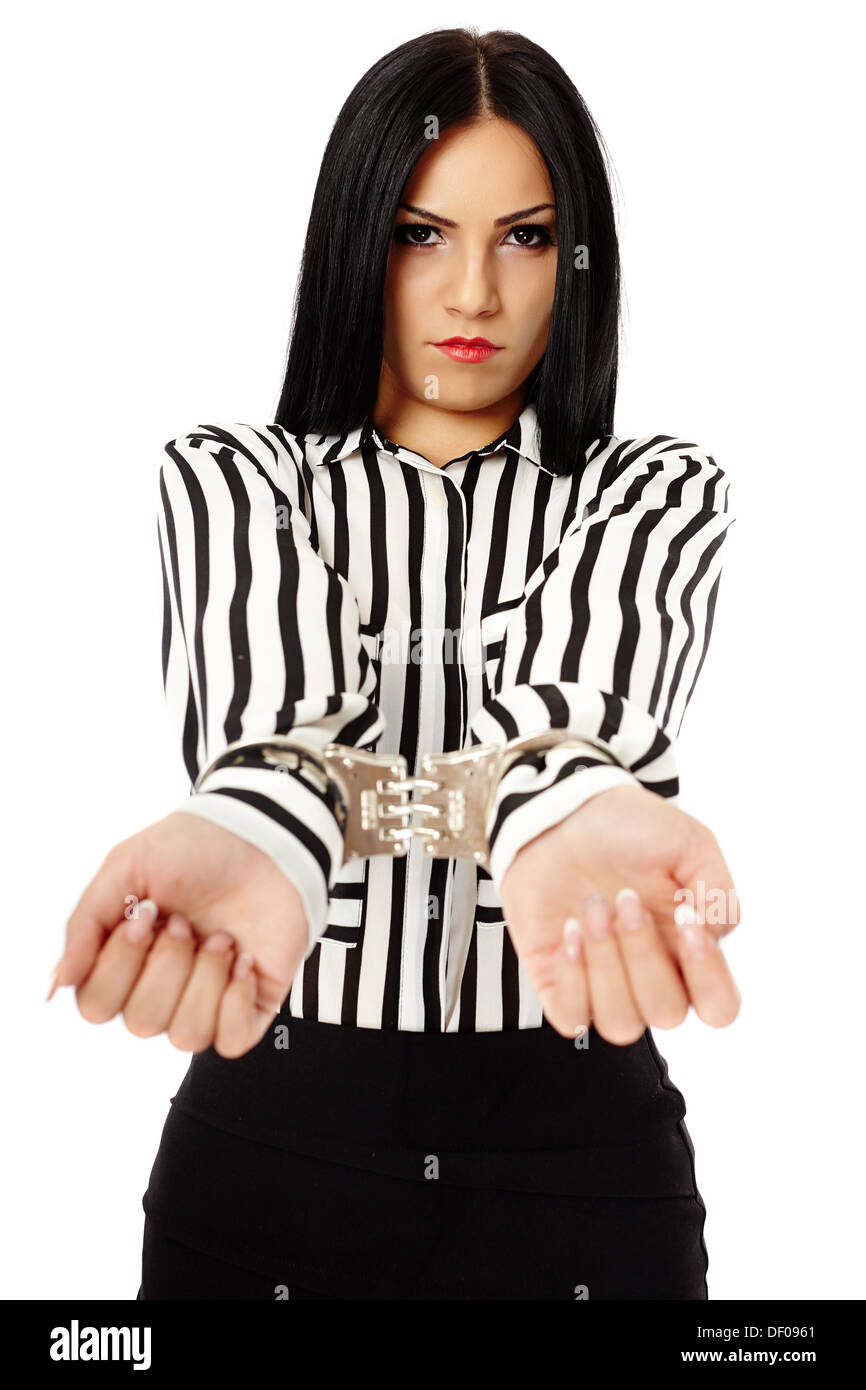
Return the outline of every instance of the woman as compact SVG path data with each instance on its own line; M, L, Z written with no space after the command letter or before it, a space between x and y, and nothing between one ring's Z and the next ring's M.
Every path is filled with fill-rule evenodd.
M180 809L114 848L71 916L56 982L75 986L82 1016L99 1022L120 1012L135 1035L161 1033L194 1056L168 1116L145 1198L142 1298L707 1298L704 1216L684 1104L648 1029L677 1026L691 1006L712 1027L732 1022L740 999L716 940L737 922L731 877L711 831L677 808L674 741L707 651L730 510L722 471L697 444L660 434L622 441L613 434L620 279L612 203L597 132L576 90L553 58L519 34L444 30L405 43L369 70L343 105L324 156L308 231L285 382L274 424L205 425L168 443L160 478L160 542L164 580L163 676L194 792ZM425 756L478 747L509 752L491 783L478 845L456 821L444 839L437 810L405 814L406 796L437 805ZM336 743L356 776L369 754L388 755L372 830L355 855L359 823L322 753ZM272 736L294 736L312 755L280 761ZM701 924L693 899L724 905ZM541 733L541 747L513 743Z

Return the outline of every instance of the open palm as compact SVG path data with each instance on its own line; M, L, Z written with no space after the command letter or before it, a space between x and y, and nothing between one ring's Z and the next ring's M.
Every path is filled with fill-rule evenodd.
M522 847L504 875L500 893L511 939L551 1023L566 1035L592 1020L610 1042L634 1042L648 1024L668 1028L682 1021L692 1002L699 1016L712 1026L724 1026L735 1018L741 1000L717 942L739 922L739 907L729 869L714 836L705 825L639 785L614 787L592 797L570 815ZM709 901L717 910L705 913L705 922L683 920L683 907ZM617 903L622 889L632 891Z
M197 816L179 810L114 846L82 895L67 924L66 948L57 968L57 985L75 985L79 1010L88 1021L103 1022L122 1011L129 1030L146 1037L165 1030L176 1047L195 1051L212 1044L226 1056L238 1056L260 1041L287 994L308 943L308 924L298 889L267 855L231 832ZM128 923L142 916L150 927L146 902L156 903L160 916L140 941L129 940ZM254 969L237 967L237 961L251 956Z

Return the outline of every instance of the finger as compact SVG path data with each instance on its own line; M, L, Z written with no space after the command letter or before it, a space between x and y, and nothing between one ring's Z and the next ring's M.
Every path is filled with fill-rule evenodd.
M111 1019L119 1012L143 967L146 955L154 939L154 927L158 914L157 905L147 898L138 903L130 916L115 927L97 956L95 963L84 982L77 987L76 999L79 1012L89 1022L102 1023Z
M573 917L568 917L563 926L562 940L553 958L553 979L548 987L538 992L544 1013L553 1027L564 1036L575 1038L587 1031L590 1023L589 998L583 952L583 945L579 922Z
M84 891L67 922L65 947L56 967L49 998L57 987L78 985L87 977L107 936L124 916L125 908L131 897L140 906L140 899L145 896L137 875L131 852L126 848L125 842L111 849L97 873Z
M123 1006L124 1021L130 1032L139 1037L155 1036L167 1030L192 973L196 951L195 935L189 920L177 913L171 913L146 958L142 971L136 980Z
M214 1048L222 1057L233 1058L241 1056L261 1041L279 1011L266 1005L259 1005L257 1001L258 984L252 955L244 951L235 961L230 980L223 993L214 1043Z
M630 989L639 1013L648 1025L666 1029L679 1026L688 1014L689 998L679 970L649 911L645 909L638 894L632 888L622 888L615 899L614 926Z
M728 935L741 921L741 904L729 868L716 839L710 832L705 832L694 847L686 850L682 859L675 869L676 880L683 886L675 895L670 911L670 921L674 922L674 911L678 905L685 904L695 909L706 927L717 940Z
M682 903L677 909L676 918L679 961L685 983L696 1012L703 1021L713 1027L726 1027L737 1017L741 1003L741 997L720 947L713 933L698 921L695 910Z
M613 926L613 919L609 904L601 893L593 893L585 900L582 925L590 1005L595 1028L606 1040L623 1046L638 1041L647 1026L633 996Z
M169 1024L168 1035L170 1041L178 1050L196 1052L204 1050L212 1044L217 1024L221 998L229 977L234 949L234 940L227 932L219 931L208 936L198 951L189 980Z

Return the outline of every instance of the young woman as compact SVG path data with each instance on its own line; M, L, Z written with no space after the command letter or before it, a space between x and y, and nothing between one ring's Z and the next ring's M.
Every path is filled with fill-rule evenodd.
M386 54L350 93L327 145L310 219L284 386L274 423L204 425L168 443L160 477L164 681L193 788L188 804L113 849L71 916L56 982L74 986L85 1019L122 1017L135 1035L166 1034L194 1057L169 1111L147 1191L141 1298L706 1299L705 1217L683 1103L649 1030L677 1026L691 1007L712 1027L731 1023L740 999L717 941L737 922L731 877L712 832L677 807L675 739L707 651L730 511L724 473L697 443L658 433L624 441L613 434L620 278L613 209L597 130L571 81L547 52L516 33L431 32ZM508 749L489 788L482 828L443 822L429 755ZM363 854L345 852L360 824L323 753L339 744L347 778L387 754ZM310 756L280 761L273 736L295 736ZM694 900L725 904L702 919Z

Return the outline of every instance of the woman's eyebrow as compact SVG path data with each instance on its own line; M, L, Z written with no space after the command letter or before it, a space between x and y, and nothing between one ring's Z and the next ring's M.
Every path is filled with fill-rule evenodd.
M515 222L547 209L555 210L555 205L550 203L541 203L525 209L519 210L508 215L495 219L493 225L497 227ZM452 220L438 215L426 209L409 204L400 202L398 208L444 226L456 228L459 224Z

